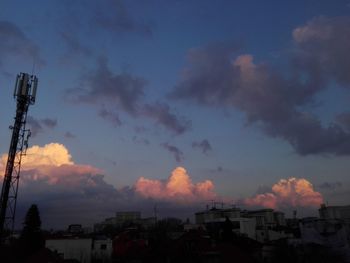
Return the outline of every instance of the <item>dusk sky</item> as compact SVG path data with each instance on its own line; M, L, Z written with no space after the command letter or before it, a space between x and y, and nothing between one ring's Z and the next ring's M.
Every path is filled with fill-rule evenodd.
M103 0L36 0L32 1L4 0L0 3L0 169L4 170L11 134L8 128L12 124L16 106L13 91L16 75L21 72L33 73L40 79L36 101L29 109L27 126L32 132L27 156L24 160L18 200L18 223L32 202L38 204L44 227L63 227L71 223L92 224L114 215L116 211L139 210L146 216L152 216L155 204L160 216L189 217L214 200L247 209L266 207L284 211L289 218L295 208L302 215L316 215L319 205L324 202L330 205L348 205L350 200L350 51L350 0L297 0L293 1L261 0Z

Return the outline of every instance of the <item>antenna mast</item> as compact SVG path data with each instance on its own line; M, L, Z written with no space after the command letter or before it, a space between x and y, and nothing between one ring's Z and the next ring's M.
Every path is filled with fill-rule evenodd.
M0 202L0 242L3 242L4 238L12 233L14 228L15 213L16 207L18 187L19 182L22 156L26 154L26 150L28 146L28 140L31 134L29 130L25 128L26 124L28 108L35 103L36 92L38 83L38 78L34 75L30 75L26 73L20 73L17 77L14 92L14 97L17 101L16 113L14 125L9 127L12 129L12 136L8 156L1 193Z

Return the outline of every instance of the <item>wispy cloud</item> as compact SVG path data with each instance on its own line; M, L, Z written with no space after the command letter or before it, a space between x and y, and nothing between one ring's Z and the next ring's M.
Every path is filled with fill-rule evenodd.
M202 152L202 153L206 154L211 151L212 151L212 149L211 145L207 139L205 139L203 140L198 142L194 142L192 143L192 147L196 149L196 148L201 150Z
M57 119L46 118L42 119L37 119L31 116L28 116L27 119L27 124L31 131L31 135L34 137L38 135L39 133L43 132L47 129L52 129L56 127L57 125Z
M40 54L40 50L39 46L32 41L19 27L11 22L2 20L0 22L0 66L1 66L9 59L29 60L28 59L35 61L38 66L44 65L45 63Z
M184 157L184 155L182 151L180 149L173 145L171 145L168 143L162 143L161 146L171 153L174 157L177 162L179 162L183 161Z
M64 133L64 137L68 139L72 139L77 138L75 137L77 136L72 133L68 131Z

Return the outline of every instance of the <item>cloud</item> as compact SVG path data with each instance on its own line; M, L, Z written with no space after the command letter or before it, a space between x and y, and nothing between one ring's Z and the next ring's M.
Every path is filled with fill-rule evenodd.
M57 126L57 120L55 119L46 118L42 119L35 119L34 117L30 116L28 116L27 119L27 123L31 131L31 135L34 137L45 130L45 128L53 129L54 128Z
M133 142L137 144L149 145L150 143L148 139L136 136L133 136L132 139Z
M193 142L192 145L193 148L197 148L201 150L202 152L202 153L206 154L210 151L212 151L212 148L208 140L206 139L203 140L199 142Z
M110 121L113 125L118 126L123 122L120 119L120 114L124 113L133 118L145 118L154 122L160 125L169 131L177 135L182 134L190 128L190 122L184 118L172 113L170 108L167 104L158 101L154 103L145 103L145 88L147 81L143 78L135 76L125 72L118 74L114 74L108 67L106 58L100 58L97 69L82 77L80 87L67 90L65 96L68 101L76 103L83 103L97 106L99 109L99 116L106 120Z
M27 149L26 155L23 155L21 165L22 163L21 170L23 171L31 169L35 167L46 166L52 166L57 167L63 165L70 165L74 164L72 158L67 149L64 145L57 143L51 143L42 147L35 145ZM7 161L7 154L3 154L1 157L1 163L4 168Z
M278 208L278 209L292 207L316 207L323 203L323 199L322 195L318 192L314 191L313 186L308 180L301 178L293 178L282 179L277 183L272 186L271 192L264 193L255 195L254 197L245 199L243 203L249 206L259 206L271 208L275 209Z
M135 191L142 196L146 198L151 198L157 200L170 200L176 202L184 203L206 201L214 198L217 196L214 192L214 184L209 180L193 184L190 177L187 172L183 167L178 167L173 170L170 177L165 181L149 179L143 177L139 178L135 185Z
M167 104L158 102L157 102L153 104L145 104L143 110L142 109L142 114L150 118L155 120L157 124L159 124L163 126L169 130L174 132L176 134L182 134L190 128L191 124L188 120L182 119L170 112L170 108Z
M104 29L110 32L115 33L135 32L147 36L152 36L152 29L150 25L146 23L139 21L132 17L125 5L123 0L109 0L104 3L98 5L93 9L92 24L94 26L96 26L101 29Z
M61 43L65 44L66 49L62 55L61 61L69 66L82 59L88 59L96 55L91 41L88 41L92 38L111 38L118 37L118 41L123 37L131 35L146 37L151 37L153 32L152 25L144 21L139 15L136 17L132 15L132 10L127 7L128 2L121 0L107 0L102 2L88 1L84 0L68 1L57 1L55 8L54 21L56 21L57 34ZM105 41L99 45L105 47L109 44ZM104 49L100 47L99 50Z
M0 23L0 40L1 38L0 47L0 65L2 65L6 59L10 58L23 59L25 60L30 59L34 59L38 65L43 65L44 62L40 55L40 50L38 46L26 36L24 32L17 26L9 21L1 20Z
M182 160L184 159L183 152L175 146L171 145L167 143L164 143L160 145L174 155L175 160L178 162L184 161Z
M159 199L152 195L157 188L152 189L146 182L156 182L156 180L141 178L133 186L129 186L117 188L106 182L103 171L90 165L76 164L68 150L64 145L57 143L51 143L43 146L36 145L28 148L27 155L23 156L16 215L16 223L19 228L26 211L32 203L36 203L39 207L44 228L58 228L65 229L70 224L79 222L84 225L91 225L113 215L116 211L131 210L141 211L144 216L153 216L153 208L156 203L159 216L177 216L184 218L191 216L200 206L197 201L214 196L212 181L206 181L195 184L192 183L184 168L178 168L174 170L165 187L167 198ZM3 154L0 159L0 170L4 171L8 155ZM160 183L158 188L162 189L163 185ZM148 190L151 195L145 195ZM146 192L141 191L147 188Z
M344 117L342 125L338 123L339 119L326 125L322 124L319 118L305 109L315 103L315 94L326 88L331 81L335 81L344 87L348 87L349 81L350 55L347 51L347 44L350 38L350 18L319 18L313 20L306 25L298 28L293 31L295 47L291 60L288 74L283 73L265 63L255 63L252 54L238 54L237 45L231 43L223 44L215 44L200 48L190 49L188 56L188 66L184 69L182 77L178 82L170 96L172 98L193 101L206 106L232 108L237 109L245 113L247 124L256 126L269 136L286 140L300 155L319 154L350 155L350 132L344 128Z
M106 120L110 121L114 126L118 126L122 125L122 123L119 117L118 113L106 110L107 109L101 109L98 114L101 117Z
M296 28L293 32L293 36L298 48L298 57L296 58L299 63L298 66L310 74L317 75L318 79L322 77L328 80L334 80L340 84L349 87L350 79L348 72L350 65L350 56L347 43L350 41L350 17L346 16L342 17L324 17L320 16L310 20L306 25Z
M344 185L340 182L325 182L321 184L318 187L323 190L329 191L333 191L338 189L339 188L340 188Z
M95 71L89 72L86 76L82 77L82 82L80 86L85 88L80 88L68 90L66 95L69 100L79 103L100 104L106 103L115 105L116 109L122 110L130 114L136 114L137 110L137 105L144 92L144 88L146 84L146 80L142 78L130 75L129 73L113 74L108 67L106 58L100 58L98 62L98 67Z
M68 31L66 26L59 34L63 41L66 45L67 49L65 54L63 56L63 61L71 61L73 57L75 60L77 56L90 57L94 54L93 53L92 49L85 45L85 43L83 44L78 35L79 34L78 30L73 30L71 27Z
M65 131L64 137L68 139L73 139L77 137L72 133L68 131L66 133Z
M67 31L63 31L59 34L66 43L68 47L69 53L71 55L78 53L80 53L86 56L90 56L92 53L91 49L87 47L82 45L78 38L77 38L75 34L70 33Z
M39 207L44 227L53 227L66 228L68 224L79 222L83 224L91 224L111 215L115 212L115 207L123 207L124 200L128 198L131 206L133 196L122 190L118 190L104 180L103 171L90 165L76 164L73 162L72 157L68 150L64 145L57 143L51 143L42 147L37 145L28 148L27 153L22 159L21 174L17 207L17 223L20 224L21 220L29 206L33 203L37 203ZM3 154L0 160L0 169L4 171L7 159L7 155Z
M348 132L350 132L350 112L345 112L338 114L336 117L336 123L338 124L344 129Z

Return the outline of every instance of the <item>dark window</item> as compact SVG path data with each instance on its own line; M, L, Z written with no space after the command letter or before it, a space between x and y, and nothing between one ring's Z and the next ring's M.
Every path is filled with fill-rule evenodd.
M106 250L107 249L107 245L105 244L101 244L100 249L102 250Z

